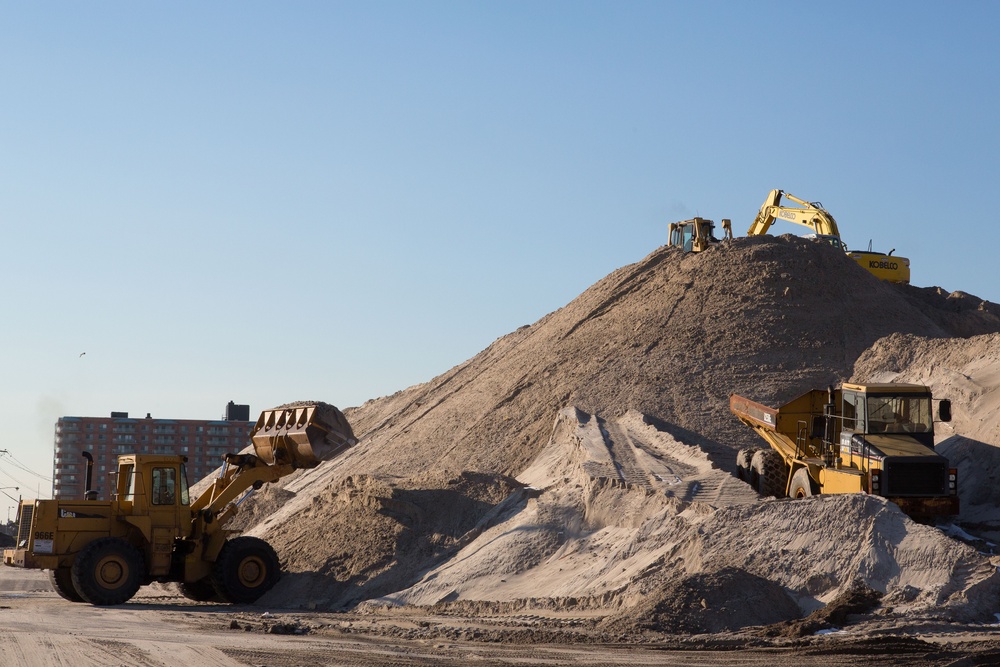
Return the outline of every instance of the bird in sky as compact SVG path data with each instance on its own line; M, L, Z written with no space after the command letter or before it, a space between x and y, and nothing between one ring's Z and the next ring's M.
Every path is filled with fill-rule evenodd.
M81 352L79 355L79 357L83 357L86 353L87 352Z

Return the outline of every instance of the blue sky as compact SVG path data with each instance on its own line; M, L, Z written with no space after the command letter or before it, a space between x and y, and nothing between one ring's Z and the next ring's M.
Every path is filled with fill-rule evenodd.
M911 259L913 284L963 291L1000 302L995 266L998 231L993 201L999 173L997 2L925 2L319 2L23 3L0 0L0 222L3 232L0 416L6 426L0 446L39 472L50 473L54 419L64 415L106 415L113 410L180 418L216 418L230 399L251 404L252 412L294 399L321 399L346 407L423 382L472 356L498 337L560 307L605 275L665 244L667 223L696 215L733 218L736 233L745 232L768 191L775 187L824 204L835 216L848 246L889 250ZM0 454L0 489L20 482L34 496L37 479L11 468Z

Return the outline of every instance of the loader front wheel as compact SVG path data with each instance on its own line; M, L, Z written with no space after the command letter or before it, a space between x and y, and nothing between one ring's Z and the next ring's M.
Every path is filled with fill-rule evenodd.
M72 582L75 589L85 601L95 605L115 605L124 603L136 593L141 583L143 566L143 559L140 551L121 538L108 537L96 540L83 549L78 555L71 568Z
M792 476L789 497L794 498L804 498L816 495L816 491L811 478L808 473L808 468L804 467L796 471Z
M221 551L212 572L211 579L215 588L224 599L233 603L253 603L273 587L280 577L280 564L274 549L266 541L250 536L241 536L226 542Z
M68 567L60 567L49 571L50 582L57 593L63 598L72 602L86 602L76 590L73 584L71 569Z
M785 496L785 487L788 477L788 469L779 453L771 449L755 452L751 464L751 485L760 495L780 498Z

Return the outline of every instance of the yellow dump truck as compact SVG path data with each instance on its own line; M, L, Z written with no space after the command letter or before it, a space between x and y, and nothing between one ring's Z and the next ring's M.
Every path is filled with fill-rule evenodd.
M837 388L812 390L775 409L735 394L730 397L730 410L769 444L767 449L744 448L737 455L737 474L763 495L798 498L819 494L854 493L862 492L885 497L914 518L926 519L958 514L957 473L944 457L934 451L934 423L931 390L923 385L894 383L864 384L846 383ZM938 400L938 421L950 422L950 402Z
M121 604L131 598L141 585L153 582L180 582L182 592L191 599L246 603L254 602L277 582L281 569L275 550L261 538L235 535L224 527L242 501L262 485L334 457L357 442L346 417L333 405L314 403L263 411L251 432L254 454L226 454L221 473L197 499L190 499L184 456L130 454L119 456L111 500L98 501L91 491L92 461L87 452L81 452L88 462L85 500L26 500L19 505L17 545L3 551L4 565L48 570L55 590L69 601L105 605Z

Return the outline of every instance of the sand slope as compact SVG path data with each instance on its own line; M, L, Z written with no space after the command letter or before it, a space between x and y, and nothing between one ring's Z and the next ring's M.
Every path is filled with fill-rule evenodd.
M244 525L273 542L290 573L265 600L267 604L337 609L372 600L372 604L434 604L487 609L546 608L589 610L612 623L689 631L693 628L737 627L803 616L859 582L884 595L882 608L988 619L995 608L997 572L987 557L932 528L915 524L884 500L861 496L761 502L730 474L737 448L759 442L728 413L728 394L738 392L771 404L862 372L885 374L885 363L854 364L866 351L898 333L932 343L1000 331L997 307L967 295L882 284L832 248L793 236L728 241L696 256L665 247L601 280L564 308L497 340L482 353L428 382L346 411L360 442L340 458L282 481L260 496ZM764 607L774 613L742 615L735 610Z

